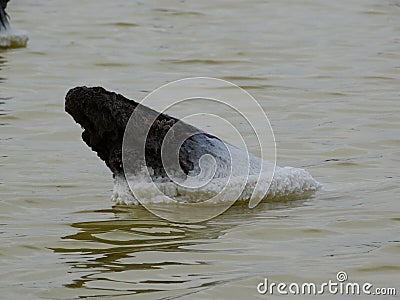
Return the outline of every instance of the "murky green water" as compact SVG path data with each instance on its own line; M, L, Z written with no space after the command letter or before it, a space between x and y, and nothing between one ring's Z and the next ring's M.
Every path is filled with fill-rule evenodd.
M315 1L117 1L83 0L73 5L70 1L15 1L9 4L12 26L29 31L30 40L27 48L0 50L0 299L236 299L271 298L257 293L256 286L266 277L277 282L327 281L336 278L336 272L345 271L353 282L370 282L379 287L400 287L400 204L399 200L400 134L400 3L396 0L338 1L331 2ZM179 225L158 219L140 207L114 206L109 200L113 183L109 170L80 139L81 130L64 111L63 100L67 89L77 85L100 85L135 99L141 99L150 91L167 82L190 76L211 76L229 80L245 88L261 103L268 114L276 135L278 149L278 164L305 168L325 187L310 198L284 202L264 203L252 210L244 206L235 206L217 218L197 225ZM311 296L295 296L306 299Z

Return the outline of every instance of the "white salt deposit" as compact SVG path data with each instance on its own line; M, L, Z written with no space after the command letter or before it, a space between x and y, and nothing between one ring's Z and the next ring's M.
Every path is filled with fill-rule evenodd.
M141 202L152 203L169 203L174 201L185 202L190 202L203 201L214 196L219 193L226 183L227 180L219 178L212 179L206 186L194 189L185 187L172 182L167 182L156 184L164 196L160 197L160 193L154 191L154 183L146 181L140 175L130 179L132 189L135 191L140 191ZM267 199L275 199L293 196L299 196L305 193L318 190L322 185L317 181L304 169L288 167L276 167L270 186L266 195L262 195L262 200ZM258 180L263 184L268 185L270 181L270 174L263 174L259 177L258 175L251 175L245 178L239 176L231 178L227 186L234 195L238 192L235 188L240 186L241 180L246 180L246 184L237 200L242 201L249 200L251 195ZM115 177L112 200L119 204L132 204L136 205L140 203L133 195L124 177ZM217 201L224 201L222 198Z
M5 30L0 31L0 48L13 48L26 47L28 40L28 36L26 32L18 30L15 30L9 27Z

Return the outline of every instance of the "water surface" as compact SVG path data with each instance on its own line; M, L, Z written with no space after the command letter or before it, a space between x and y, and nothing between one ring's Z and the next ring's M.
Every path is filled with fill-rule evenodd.
M379 287L399 287L400 271L399 161L400 131L400 3L394 0L338 1L162 1L116 1L84 0L73 6L70 1L27 1L13 1L9 4L12 26L29 32L28 48L0 50L0 279L1 299L8 299L220 299L268 298L257 294L256 285L267 276L270 280L288 282L325 281L335 278L337 272L346 271L352 281L368 281ZM190 76L210 76L229 80L247 89L261 104L269 116L277 140L278 164L304 168L325 186L322 190L306 199L263 203L253 210L241 205L233 207L218 218L195 225L174 224L157 218L140 207L114 206L110 199L113 183L109 170L80 139L81 130L64 111L63 100L67 90L77 85L100 85L135 99L141 99L150 91L170 81Z

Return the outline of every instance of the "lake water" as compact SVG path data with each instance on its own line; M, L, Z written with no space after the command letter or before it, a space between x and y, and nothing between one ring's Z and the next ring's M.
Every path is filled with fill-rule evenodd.
M299 1L126 1L82 0L73 5L68 1L14 1L8 7L12 27L28 31L30 39L27 48L0 50L0 299L270 299L272 296L258 294L256 287L266 277L273 282L324 282L335 279L339 270L347 273L349 282L370 282L376 287L395 287L400 294L400 174L400 2L396 0L330 1L303 0ZM269 116L277 141L278 165L305 168L324 186L321 190L305 199L265 202L253 209L238 204L216 219L192 225L176 224L157 218L139 206L114 205L110 200L113 184L111 172L80 139L81 129L64 110L64 98L67 90L77 85L102 86L133 99L141 99L150 91L170 81L193 76L211 76L228 80L244 88L259 101ZM387 300L391 296L375 297ZM311 296L292 296L307 299Z

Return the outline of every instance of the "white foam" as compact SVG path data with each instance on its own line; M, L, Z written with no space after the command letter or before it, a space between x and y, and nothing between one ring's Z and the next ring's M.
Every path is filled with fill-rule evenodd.
M146 203L170 203L175 201L184 202L199 202L212 197L219 193L227 181L222 178L216 178L212 180L205 186L195 189L189 188L170 182L159 183L158 187L166 197L155 191L153 183L144 180L142 176L136 176L130 179L132 189L135 191L140 191L140 198L141 202L146 201ZM276 167L274 175L272 179L270 187L266 195L262 195L262 199L276 199L303 195L308 192L312 192L318 190L322 185L317 181L304 169L288 167ZM112 200L118 204L136 205L140 203L133 195L125 179L121 176L115 178ZM260 178L256 175L251 175L247 178L245 187L237 200L242 201L248 201L258 180L264 185L268 185L270 178L270 174L261 174ZM229 188L232 194L238 193L236 189L245 178L237 176L230 179L229 183ZM219 197L217 201L226 201Z
M8 26L7 30L0 31L0 48L13 48L26 47L28 40L29 39L27 34L25 31L15 30L9 27Z

